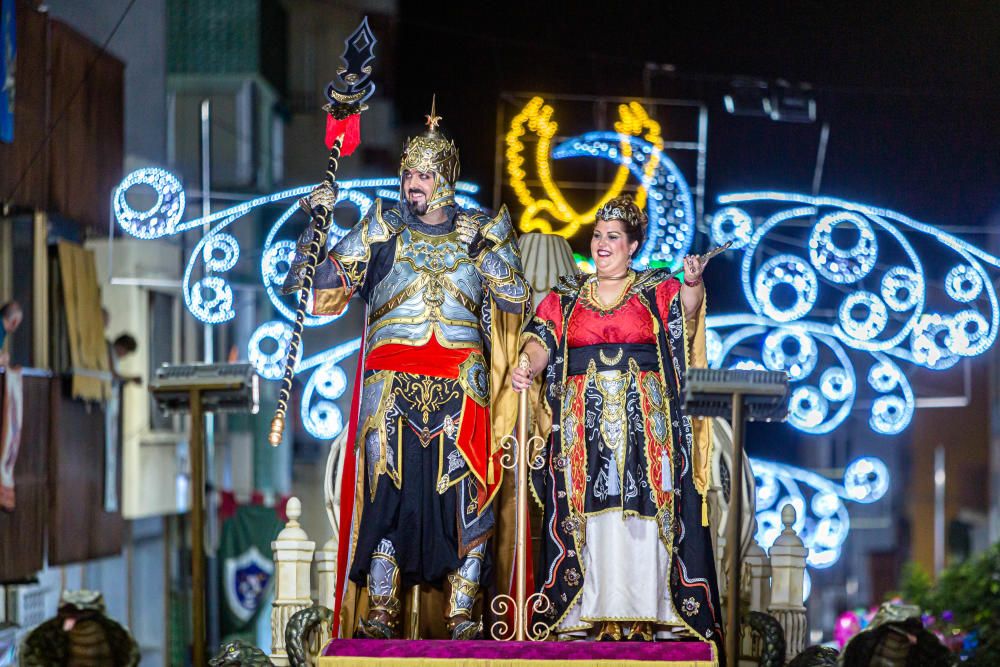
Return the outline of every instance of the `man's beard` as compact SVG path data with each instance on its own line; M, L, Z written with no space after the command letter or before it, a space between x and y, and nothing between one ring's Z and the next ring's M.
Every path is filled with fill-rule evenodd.
M415 203L412 199L408 198L407 201L410 207L411 212L418 216L422 216L426 214L428 208L428 204L425 194L424 200L419 203ZM413 195L412 191L410 194Z

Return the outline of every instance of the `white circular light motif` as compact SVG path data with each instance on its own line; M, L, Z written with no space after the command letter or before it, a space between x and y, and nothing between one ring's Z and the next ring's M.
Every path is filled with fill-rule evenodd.
M828 414L828 403L819 390L812 386L801 386L794 390L790 399L789 414L789 420L797 427L807 432L822 423Z
M823 371L820 380L820 390L824 397L831 401L837 402L844 401L853 394L855 389L853 376L841 367L832 367Z
M781 322L787 322L800 318L808 313L816 302L818 291L818 282L815 272L809 264L800 258L793 255L779 255L770 259L762 265L757 273L754 285L754 293L764 314L774 320ZM792 304L786 307L780 307L774 303L773 296L774 289L782 285L787 285L793 290L794 298Z
M719 246L733 240L732 249L738 249L744 247L750 241L753 230L752 220L748 213L742 209L735 207L727 207L713 215L710 229L713 241Z
M911 309L917 305L925 288L922 276L911 269L901 266L896 266L886 272L881 283L881 295L887 306L895 311L901 312Z
M295 242L287 239L275 242L265 250L263 258L264 272L267 281L274 286L281 286L284 282L295 254Z
M983 280L979 272L973 267L963 263L952 268L946 276L945 281L946 292L951 298L964 303L972 301L978 297L983 288Z
M334 400L342 396L347 386L347 380L345 372L338 365L328 363L320 367L314 374L315 387L318 394L326 399Z
M845 298L839 310L839 318L841 327L848 336L860 340L870 340L878 335L884 330L887 323L887 310L883 301L873 293L865 291L857 291ZM865 316L861 319L855 319L855 312L859 309L866 311Z
M240 250L238 242L230 233L219 233L208 238L203 249L203 260L207 271L222 273L230 270L235 266L239 258Z
M878 251L878 244L870 223L860 215L849 211L840 211L824 215L814 227L808 241L811 263L826 278L832 282L840 284L852 283L866 276L874 266ZM858 234L858 240L852 248L842 248L833 243L833 231L840 226L852 226Z
M793 328L772 330L765 338L762 347L761 358L765 366L771 370L786 371L792 381L803 379L813 371L818 360L818 350L814 339L804 331ZM791 352L787 351L786 346L790 342L795 349Z
M193 285L190 290L190 298L187 304L190 311L199 319L208 324L216 324L228 321L236 315L232 308L233 300L233 294L230 285L222 278L218 276L207 276Z
M332 401L320 400L310 407L305 425L309 432L319 439L331 439L340 433L343 427L342 415L338 407Z
M901 432L909 423L912 417L913 406L906 403L903 398L895 395L887 395L876 398L872 405L869 423L872 429L878 433L889 435Z
M889 488L890 478L887 466L878 458L866 456L858 458L847 466L844 475L844 486L848 496L853 500L860 503L874 503L883 497Z
M952 318L936 313L923 313L913 328L911 336L911 351L915 362L935 370L942 370L954 366L958 361L958 356L948 348L947 338L952 335ZM944 336L944 341L938 338Z
M868 379L869 385L878 392L885 393L893 390L898 386L900 379L900 370L894 365L887 362L880 362L873 365L869 372Z
M185 205L185 195L179 180L172 174L160 168L143 168L130 173L116 188L113 199L114 212L119 225L129 234L142 239L152 239L172 234L184 211ZM127 202L127 192L136 185L150 186L156 193L156 202L148 209L142 212L135 209Z
M276 380L282 377L284 370L284 362L292 334L292 326L286 322L270 321L261 325L252 335L248 345L248 359L261 377L270 380ZM274 350L266 350L262 348L266 342L269 347L273 346Z
M952 318L949 324L949 334L946 340L947 347L953 353L964 356L975 356L985 351L992 342L988 336L989 332L989 324L982 314L974 310L966 310L958 313Z
M823 518L829 517L834 515L843 504L837 494L829 491L819 491L812 496L811 505L813 511L818 517Z

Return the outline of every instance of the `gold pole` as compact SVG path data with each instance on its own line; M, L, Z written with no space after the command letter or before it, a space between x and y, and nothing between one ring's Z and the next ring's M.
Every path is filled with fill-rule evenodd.
M733 450L731 462L730 500L726 539L726 548L729 566L728 572L725 643L727 664L731 667L736 667L739 663L740 631L740 611L741 595L740 590L741 560L740 537L742 522L742 486L745 424L744 417L743 394L735 393L732 398L732 442Z
M410 603L409 624L407 638L412 640L419 639L420 598L421 588L419 584L411 586L410 593Z
M516 608L517 612L516 629L516 641L524 641L528 622L526 604L526 538L528 513L527 509L528 459L528 389L519 393L519 409L517 425L517 456L516 535ZM530 368L530 361L527 355L522 353L519 359L519 367L526 370Z
M204 487L203 432L203 414L199 390L190 390L190 403L191 417L189 455L191 470L191 525L192 537L191 541L192 581L192 656L194 665L205 665L206 639L205 590L205 571L203 537L204 533L203 497Z

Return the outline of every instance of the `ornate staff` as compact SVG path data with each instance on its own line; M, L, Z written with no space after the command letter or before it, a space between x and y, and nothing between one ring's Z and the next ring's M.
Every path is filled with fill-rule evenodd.
M539 592L527 596L526 583L528 501L528 482L529 468L537 470L544 466L543 453L546 441L539 435L528 437L529 425L528 390L520 393L516 435L507 435L500 441L504 452L500 462L505 469L516 471L515 597L504 594L496 596L491 603L492 612L501 618L513 613L513 627L505 620L498 620L491 629L491 634L495 640L543 641L549 636L549 626L543 620L530 625L531 614L547 612L551 604L546 596ZM519 365L522 369L530 367L528 356L522 353L519 359Z
M314 207L306 196L299 203L311 217L309 240L304 263L300 266L290 268L301 276L299 298L277 406L268 438L272 446L280 445L285 425L287 407L290 396L309 297L320 250L325 247L337 194L336 175L340 157L349 155L360 144L359 121L361 112L368 108L364 103L374 92L375 84L370 80L376 40L365 17L356 29L345 41L345 49L341 57L344 64L337 72L341 84L334 80L329 83L326 90L327 103L323 108L327 113L326 144L330 151L326 173L319 188L326 188L330 206L321 203Z
M716 256L729 249L733 244L733 240L731 240L717 247L702 255L699 258L704 264ZM673 277L679 277L684 271L683 266L672 273Z

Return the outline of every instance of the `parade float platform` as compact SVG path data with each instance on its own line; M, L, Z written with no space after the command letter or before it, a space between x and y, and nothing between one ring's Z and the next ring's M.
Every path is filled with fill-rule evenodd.
M361 667L563 667L595 666L600 667L717 667L718 663L713 644L701 642L549 642L335 639L327 645L317 663L319 667L354 665Z

